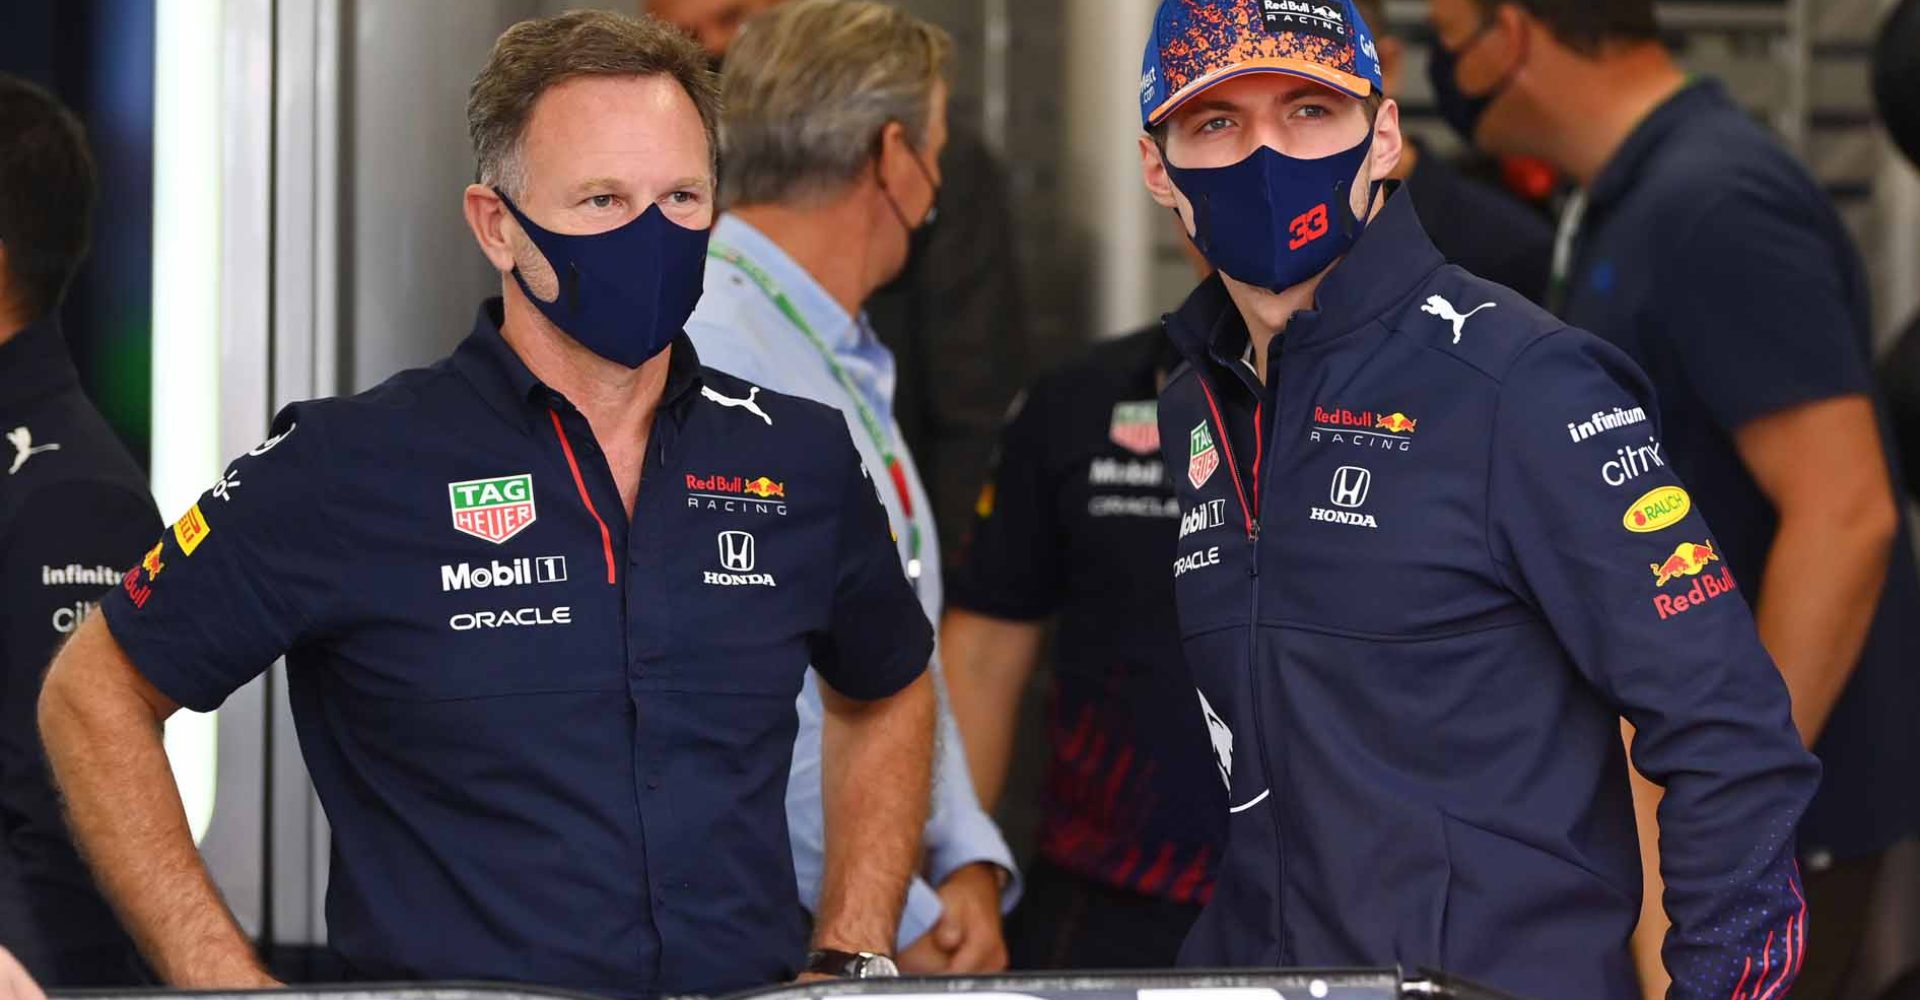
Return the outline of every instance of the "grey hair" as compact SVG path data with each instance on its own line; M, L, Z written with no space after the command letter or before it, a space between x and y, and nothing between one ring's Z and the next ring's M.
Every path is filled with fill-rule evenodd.
M937 87L943 82L952 51L951 37L942 29L885 4L863 0L795 0L753 18L729 49L722 77L721 188L723 202L729 205L786 202L832 194L854 180L876 154L879 135L889 122L900 122L915 148L925 147Z

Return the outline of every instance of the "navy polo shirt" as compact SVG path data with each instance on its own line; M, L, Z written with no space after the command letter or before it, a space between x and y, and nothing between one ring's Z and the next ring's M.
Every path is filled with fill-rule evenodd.
M1712 80L1687 86L1646 118L1596 179L1563 297L1562 318L1625 349L1649 374L1661 404L1663 439L1627 443L1607 474L1625 483L1668 463L1688 485L1714 529L1722 554L1751 601L1759 604L1766 562L1778 524L1777 513L1741 460L1732 435L1753 420L1802 404L1872 392L1869 288L1859 257L1841 220L1812 177ZM1920 669L1920 579L1903 519L1882 597L1859 665L1815 749L1825 765L1823 786L1801 825L1801 850L1812 861L1870 853L1920 831L1920 796L1889 792L1920 769Z
M495 299L451 358L353 397L294 404L160 540L103 606L112 634L156 687L190 709L209 710L284 652L300 745L335 834L327 910L332 945L359 976L384 979L484 979L546 984L626 997L726 992L789 978L806 944L783 811L799 689L810 662L836 690L859 700L890 696L921 675L931 654L931 631L898 564L879 502L837 411L702 369L688 339L677 338L631 521L583 414L531 373L501 337Z
M73 846L40 743L35 713L43 678L53 654L146 547L160 524L141 469L83 391L58 324L48 317L0 344L0 946L6 946L46 988L144 984L133 949Z
M1037 850L1043 859L1087 879L1145 896L1187 904L1208 900L1224 834L1225 799L1220 785L1195 778L1211 768L1211 743L1199 713L1167 709L1191 701L1193 685L1182 656L1170 566L1179 534L1199 531L1216 512L1207 509L1184 522L1160 453L1156 396L1161 382L1181 361L1171 342L1157 327L1100 345L1081 360L1039 379L1002 433L994 474L976 504L976 518L949 578L949 605L1007 621L1055 621L1046 729L1048 752Z

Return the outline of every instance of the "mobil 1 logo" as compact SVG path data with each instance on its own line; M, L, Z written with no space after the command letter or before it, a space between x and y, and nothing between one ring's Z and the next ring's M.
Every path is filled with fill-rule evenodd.
M464 561L456 564L443 564L440 568L441 592L451 592L566 582L567 578L567 564L564 556L542 556L538 557L522 557L476 564Z

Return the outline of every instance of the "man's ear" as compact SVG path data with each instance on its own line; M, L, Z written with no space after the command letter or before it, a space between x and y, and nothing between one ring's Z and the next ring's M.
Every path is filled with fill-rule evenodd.
M1372 163L1372 178L1377 182L1390 178L1399 165L1403 155L1405 138L1401 128L1399 105L1395 100L1389 98L1384 100L1375 118L1373 143L1370 155Z
M1155 202L1165 208L1178 209L1178 198L1157 145L1149 135L1142 135L1137 140L1141 158L1144 184Z
M479 184L470 184L464 191L464 215L480 249L497 271L504 274L512 271L515 263L510 241L509 228L516 226L499 194L490 188Z

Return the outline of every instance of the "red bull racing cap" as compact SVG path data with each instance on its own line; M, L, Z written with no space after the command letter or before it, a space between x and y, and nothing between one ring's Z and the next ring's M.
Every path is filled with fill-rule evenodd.
M1146 48L1140 87L1143 126L1151 130L1193 97L1220 82L1251 73L1275 73L1311 79L1362 101L1382 89L1381 71L1373 35L1351 0L1161 0Z

